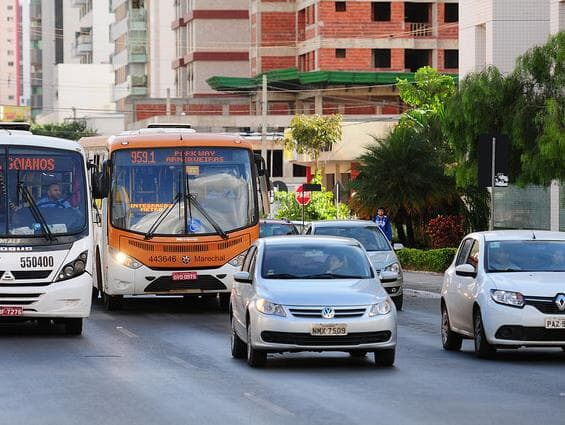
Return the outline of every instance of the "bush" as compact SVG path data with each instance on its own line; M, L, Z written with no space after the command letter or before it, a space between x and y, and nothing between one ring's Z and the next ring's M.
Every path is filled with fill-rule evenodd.
M439 215L435 218L430 220L426 229L426 233L431 241L431 246L433 249L440 248L444 248L458 246L459 242L463 237L465 233L464 224L464 218L461 216L447 216Z
M410 248L406 248L396 251L396 253L403 268L403 269L410 270L427 271L443 273L450 265L457 250L457 248L446 248L427 250L414 249Z

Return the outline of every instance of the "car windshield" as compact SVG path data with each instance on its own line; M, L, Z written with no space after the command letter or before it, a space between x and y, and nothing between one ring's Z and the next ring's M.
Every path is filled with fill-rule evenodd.
M266 222L260 222L260 237L276 236L283 235L293 235L298 234L297 228L291 223Z
M151 235L212 234L226 232L245 227L255 222L257 218L257 206L255 200L251 156L248 150L239 148L200 148L171 148L120 150L114 153L112 160L113 167L111 191L111 224L118 228Z
M384 234L380 230L378 226L365 225L361 226L325 226L315 227L313 234L346 237L358 240L364 247L368 251L390 251L391 249L390 245Z
M344 279L351 278L362 279L373 278L374 274L364 251L358 246L329 244L325 245L304 243L273 245L267 245L264 252L261 273L263 278L272 279Z
M76 234L86 229L87 223L87 197L83 158L81 153L57 149L25 147L0 148L0 237L49 237L60 235Z
M538 271L551 272L565 272L565 241L543 241L537 240L517 241L513 240L511 241L491 241L486 243L486 268L488 272L514 272L523 271L534 272Z

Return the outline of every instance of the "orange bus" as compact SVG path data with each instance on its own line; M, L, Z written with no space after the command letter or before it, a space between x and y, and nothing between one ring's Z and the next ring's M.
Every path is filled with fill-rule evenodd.
M100 295L108 311L120 308L124 296L149 295L217 296L222 309L228 309L233 273L238 270L244 255L251 244L259 235L259 217L269 209L268 182L264 162L255 156L251 145L238 136L198 133L188 129L150 128L126 132L106 140L98 138L84 138L80 141L93 163L101 168L91 179L94 198L101 200L94 206L98 233L96 237L94 296Z

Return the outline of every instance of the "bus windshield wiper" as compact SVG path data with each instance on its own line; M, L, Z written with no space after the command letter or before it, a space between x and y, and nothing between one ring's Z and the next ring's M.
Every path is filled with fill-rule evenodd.
M28 203L30 211L36 221L40 223L45 238L51 241L56 240L49 228L45 219L28 189L22 181L18 181L17 185L17 189L22 195L26 202Z
M147 240L153 238L155 232L160 225L168 215L180 201L182 196L181 192L179 190L173 199L172 204L165 209L157 218L146 233L145 232L144 239Z
M208 214L204 208L199 202L194 195L189 192L187 195L189 201L189 205L193 204L200 213L206 218L216 231L223 239L228 239L228 235L225 232L213 218Z

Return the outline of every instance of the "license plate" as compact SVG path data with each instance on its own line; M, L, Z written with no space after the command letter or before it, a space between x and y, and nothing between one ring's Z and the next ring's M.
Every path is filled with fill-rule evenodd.
M197 280L198 276L197 277L197 272L173 272L172 275L172 280L175 281L196 280Z
M22 316L23 314L23 307L19 306L0 306L0 316Z
M565 318L549 318L545 319L545 328L548 329L565 329Z
M311 336L340 336L347 335L347 326L344 324L321 324L319 325L313 325L311 329Z

